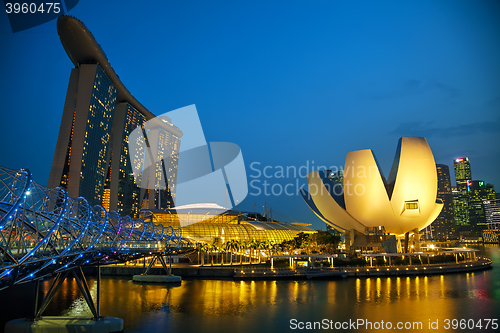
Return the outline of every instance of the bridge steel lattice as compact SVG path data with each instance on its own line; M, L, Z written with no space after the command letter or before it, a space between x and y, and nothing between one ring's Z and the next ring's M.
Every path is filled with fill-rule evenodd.
M178 252L184 246L180 230L128 217L122 217L115 211L107 212L101 205L91 207L85 198L70 198L63 187L47 188L36 183L28 169L13 170L0 166L0 290L16 284L39 280L46 277L60 274L85 265L99 265L126 261L142 257L152 253L169 253Z

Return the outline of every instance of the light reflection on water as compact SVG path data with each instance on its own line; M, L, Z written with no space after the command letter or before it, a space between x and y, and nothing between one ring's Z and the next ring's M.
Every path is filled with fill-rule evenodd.
M339 280L291 281L249 281L185 279L180 285L172 286L153 284L139 284L125 278L102 276L101 314L124 318L126 332L164 332L168 330L174 332L206 332L217 331L256 332L285 331L289 329L289 322L293 317L300 321L320 321L324 318L341 321L359 318L374 321L422 321L425 327L429 320L460 319L500 318L500 268L473 273L411 277L389 277L351 278ZM83 300L78 294L76 282L71 278L63 283L62 287L47 310L45 315L91 315ZM492 248L489 253L495 262L500 263L500 253L498 248ZM9 319L20 317L13 309L6 309ZM94 298L96 288L93 280L89 280ZM43 282L42 287L46 293L49 286L48 282ZM0 294L4 306L5 291Z

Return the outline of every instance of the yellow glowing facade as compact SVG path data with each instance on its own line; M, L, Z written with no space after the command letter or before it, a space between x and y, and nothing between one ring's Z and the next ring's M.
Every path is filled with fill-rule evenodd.
M242 242L250 242L254 240L263 242L280 243L286 240L291 240L300 233L316 233L316 230L306 227L310 224L300 223L288 223L260 221L251 220L245 217L245 213L231 210L227 210L215 204L201 205L202 206L194 205L185 206L172 209L153 209L143 210L155 224L161 224L165 227L171 227L182 230L182 237L195 241L199 241L209 243L223 244L228 241L235 240Z
M379 168L375 156L371 150L361 150L347 153L344 171L343 197L339 199L332 196L319 172L315 171L309 174L307 178L312 205L308 202L315 213L327 223L340 231L354 230L365 233L366 228L383 226L387 232L398 235L418 229L423 229L435 220L441 211L443 204L441 200L437 198L437 176L434 158L426 139L421 137L404 137L399 140L399 144L390 174L387 180Z

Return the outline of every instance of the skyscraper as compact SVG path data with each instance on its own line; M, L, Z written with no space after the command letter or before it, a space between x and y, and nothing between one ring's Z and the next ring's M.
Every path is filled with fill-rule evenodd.
M483 242L486 244L499 244L500 226L500 199L494 199L492 200L487 200L483 202L484 209L487 228L482 230Z
M92 205L100 204L103 198L108 162L110 152L109 145L117 92L114 86L99 64L83 64L76 68L72 69L60 128L59 135L48 184L49 187L62 186L66 188L70 197L84 196Z
M450 175L448 166L441 164L436 164L438 184L438 190L437 197L443 200L444 205L440 214L430 226L432 233L432 238L442 241L455 238L456 234L456 230L454 218L453 199Z
M463 190L458 190L457 187L452 187L453 203L454 216L455 224L457 227L458 231L465 231L470 230L469 207L468 192Z
M486 228L487 224L485 214L484 201L495 200L495 191L493 185L489 184L485 184L484 181L472 181L469 185L469 210L470 222L472 230L476 231L480 231Z
M489 224L494 224L492 223L500 224L500 199L494 199L490 200L487 200L483 202L485 213L486 223Z
M148 176L143 179L154 184L144 184L143 188L149 188L149 190L143 190L141 193L141 198L146 198L143 206L150 209L162 207L163 208L174 208L175 188L177 180L177 168L179 156L180 142L179 138L183 135L178 128L173 125L170 118L165 116L161 116L147 122L144 127L145 139L150 147L158 147L149 152L150 156L145 156L156 163L149 167L143 166L139 173L144 173ZM157 191L150 188L160 189Z
M115 106L116 113L113 119L112 154L108 171L107 181L104 192L109 193L109 206L104 208L111 210L117 210L124 215L137 216L141 205L140 188L134 183L133 168L133 161L130 161L128 140L130 132L138 127L142 127L147 118L128 103L121 103ZM141 161L144 157L144 151L135 151L135 158Z
M71 72L59 133L48 183L49 187L62 186L66 188L70 197L82 196L88 200L90 205L102 204L106 209L117 210L122 214L137 216L143 200L149 198L145 191L141 192L139 186L134 183L133 167L141 164L139 161L145 158L145 150L133 152L134 161L130 161L128 144L129 134L137 127L143 128L147 120L153 119L154 115L133 97L120 80L94 37L81 21L69 16L60 16L57 22L58 33L64 48L75 67ZM171 124L165 127L162 145L179 147L182 132ZM165 205L156 205L156 207L169 208L173 206L171 198L173 189L167 188L170 198ZM176 160L169 165L169 169L175 176L177 169ZM157 191L153 190L149 197L155 198Z
M467 189L468 182L472 181L470 163L468 157L463 157L465 158L458 158L454 160L454 166L455 176L457 187L458 190L465 189Z
M472 180L470 163L468 157L454 159L454 170L457 187L452 191L453 195L453 200L455 224L457 225L459 231L470 231L471 227L469 215L469 187Z

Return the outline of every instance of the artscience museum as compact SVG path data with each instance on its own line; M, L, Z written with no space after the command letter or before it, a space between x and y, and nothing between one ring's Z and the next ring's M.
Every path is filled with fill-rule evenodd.
M385 177L371 149L349 152L346 158L344 171L332 176L326 172L314 171L307 175L308 191L303 190L302 194L305 201L318 217L337 230L346 234L346 242L353 246L356 235L372 236L372 242L389 240L393 236L405 236L407 247L409 233L415 234L432 223L441 212L444 203L437 196L437 173L433 154L425 138L421 137L403 137L399 141L392 167L388 177ZM366 237L363 241L367 244L371 241Z

